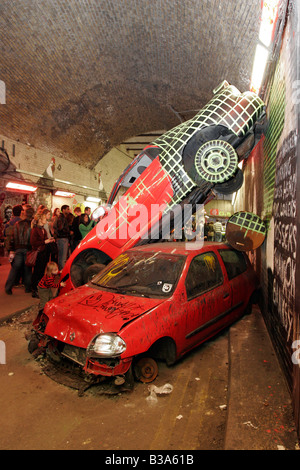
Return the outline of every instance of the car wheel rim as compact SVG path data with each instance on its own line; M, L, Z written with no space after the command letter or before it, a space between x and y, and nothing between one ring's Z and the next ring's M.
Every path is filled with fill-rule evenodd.
M154 381L158 374L158 367L156 361L151 358L141 358L137 363L135 367L135 372L138 379L139 380L144 383L148 383Z
M233 176L238 166L238 157L233 147L228 142L217 140L209 141L202 145L198 150L195 157L195 166L198 173L201 178L211 183L222 183Z

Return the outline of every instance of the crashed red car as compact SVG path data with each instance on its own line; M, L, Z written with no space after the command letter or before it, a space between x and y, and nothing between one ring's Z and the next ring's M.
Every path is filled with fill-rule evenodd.
M246 158L262 135L265 107L263 102L255 93L248 91L242 93L235 87L224 81L215 89L213 98L191 119L182 123L165 133L144 149L124 171L112 190L107 204L114 207L81 242L69 258L62 272L61 279L65 284L60 292L65 293L84 284L97 272L124 251L147 242L147 236L149 241L164 239L163 233L166 225L168 231L169 216L176 209L189 205L194 208L198 204L203 204L214 196L213 190L223 194L233 193L239 189L243 182L243 174L238 166L239 162ZM130 233L130 228L137 224L137 208L144 212L144 216L136 233ZM180 215L176 220L177 225L184 227L186 220ZM125 194L119 198L121 188L126 190Z
M29 351L42 350L57 362L70 361L78 366L84 375L95 381L110 377L121 378L135 377L145 382L153 381L157 374L157 359L166 361L167 365L172 364L188 352L236 320L256 302L259 287L257 278L245 253L237 251L223 243L206 243L200 248L193 242L165 242L131 249L122 254L113 261L89 283L48 302L33 324L33 333L29 345Z

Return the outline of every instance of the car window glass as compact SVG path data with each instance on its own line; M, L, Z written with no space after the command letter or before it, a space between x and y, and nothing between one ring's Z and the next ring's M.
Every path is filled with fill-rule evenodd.
M185 256L160 253L131 251L122 254L110 263L108 267L99 273L99 275L93 278L92 283L101 287L118 290L122 293L134 294L138 294L150 297L153 296L161 296L168 297L173 293L182 270L186 259Z
M229 250L219 250L219 252L221 256L225 266L228 276L229 279L231 279L246 271L247 267L246 261L244 256L242 252L237 251L228 249Z
M221 268L218 260L216 256L213 252L209 252L197 256L193 259L190 265L188 273L186 279L186 287L187 297L191 298L202 293L207 291L219 285L223 282L223 277Z

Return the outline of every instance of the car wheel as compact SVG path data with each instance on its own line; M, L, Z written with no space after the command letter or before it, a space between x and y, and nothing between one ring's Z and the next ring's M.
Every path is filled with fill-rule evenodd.
M84 272L84 283L88 283L92 278L102 270L103 270L105 266L104 264L97 263L88 267Z
M215 185L214 189L221 194L226 195L231 194L237 191L242 187L244 179L243 172L238 167L236 174L227 181L223 183Z
M220 140L213 140L207 142L200 147L196 153L195 158L195 167L198 174L202 179L212 184L218 184L223 183L231 178L235 174L238 167L238 157L235 150L228 142Z
M138 380L144 383L149 383L153 381L154 381L158 374L158 367L156 362L154 359L150 358L142 357L144 358L139 359L135 365L134 368L134 374L137 379Z

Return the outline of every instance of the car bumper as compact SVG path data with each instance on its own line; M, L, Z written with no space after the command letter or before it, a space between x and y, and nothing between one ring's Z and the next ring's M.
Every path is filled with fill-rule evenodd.
M88 358L84 367L85 373L90 374L97 376L102 376L109 377L121 375L125 374L129 369L132 363L132 358L120 359L121 358L113 359L105 359L101 360L92 358Z

